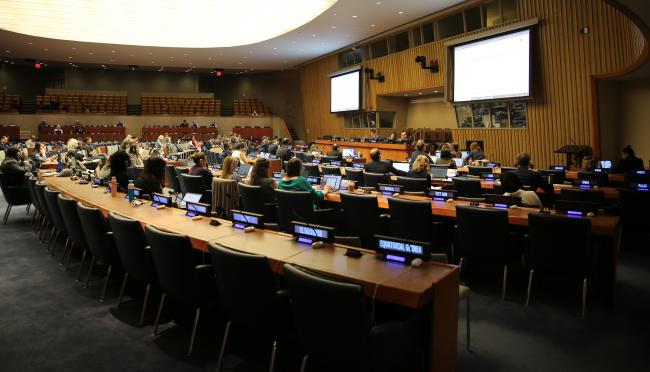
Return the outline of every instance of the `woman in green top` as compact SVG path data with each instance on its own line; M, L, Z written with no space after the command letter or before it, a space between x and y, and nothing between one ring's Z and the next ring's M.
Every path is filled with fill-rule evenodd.
M326 184L322 191L314 188L311 185L305 177L301 175L303 170L302 160L296 158L292 158L287 162L286 169L286 173L280 181L277 187L281 190L296 191L306 191L311 192L313 197L316 202L321 201L332 189L331 185Z

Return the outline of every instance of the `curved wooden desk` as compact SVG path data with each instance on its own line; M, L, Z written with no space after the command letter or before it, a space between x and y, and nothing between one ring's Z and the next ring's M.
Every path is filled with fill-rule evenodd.
M430 371L455 371L457 360L457 338L459 267L426 262L418 268L377 260L372 252L367 252L360 258L350 258L344 255L346 247L336 245L314 250L309 246L296 243L290 235L260 230L248 234L232 227L229 221L221 220L222 226L211 226L207 218L195 221L185 216L183 211L174 208L156 209L147 204L137 207L131 206L121 192L114 198L102 187L92 188L87 184L81 185L63 177L41 178L49 187L85 204L101 209L105 215L112 212L140 221L142 225L151 225L176 233L189 235L194 248L205 252L210 241L245 252L267 256L275 273L281 274L283 263L294 263L330 275L361 284L368 297L408 307L424 309L430 312L431 320L430 345Z
M320 140L315 141L321 151L325 154L332 150L332 144L339 144L339 150L343 148L354 148L356 152L360 153L364 159L370 159L370 149L377 148L381 151L383 159L391 159L395 161L404 161L410 154L410 149L408 145L404 144L373 143L367 142L352 142L342 141Z

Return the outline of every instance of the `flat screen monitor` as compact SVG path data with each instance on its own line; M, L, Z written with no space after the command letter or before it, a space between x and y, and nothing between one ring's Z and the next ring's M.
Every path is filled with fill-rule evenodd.
M201 215L202 216L210 216L210 205L201 203L190 202L186 202L186 215L190 217L193 217Z
M320 177L314 176L308 176L307 179L310 184L315 185L320 184Z
M361 69L354 69L356 70L349 71L334 75L330 77L330 90L331 94L330 109L331 113L353 111L357 111L361 109L362 95L362 78Z
M239 168L238 169L238 175L242 177L247 177L248 175L248 173L251 167L251 164L247 164L240 164Z
M353 168L361 169L365 168L365 164L363 163L353 163Z
M263 229L263 215L247 212L236 210L231 210L232 219L233 227L243 229L249 226L252 226L256 228Z
M282 177L282 176L281 172L273 172L273 177L276 181L280 181Z
M376 251L384 256L386 260L406 263L415 258L420 258L427 261L430 251L430 244L428 243L378 235L374 236L378 243Z
M213 167L214 170L221 170L222 168L222 164L215 164Z
M394 162L392 166L396 169L404 172L408 172L410 169L410 164L407 162Z
M611 160L602 160L598 163L600 163L600 168L606 169L610 169L612 165Z
M526 28L452 46L453 96L453 101L457 103L464 102L519 98L526 98L531 96L531 30Z
M463 166L463 158L453 158L453 162L454 161L457 168L459 168Z
M461 151L461 158L464 159L469 155L469 151Z
M316 241L322 241L328 243L334 242L334 228L323 226L305 223L297 221L290 221L293 226L293 234L298 242L303 243L310 244Z
M342 151L342 156L345 157L355 157L355 152L354 148L343 148Z
M322 177L322 186L329 185L332 187L332 191L337 191L340 189L342 178L342 176L338 175L326 175Z

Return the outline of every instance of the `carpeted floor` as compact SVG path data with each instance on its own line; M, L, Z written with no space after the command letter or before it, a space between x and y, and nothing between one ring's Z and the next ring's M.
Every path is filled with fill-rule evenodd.
M130 295L119 310L115 308L120 278L116 277L110 284L106 302L100 303L97 299L101 291L103 270L97 269L88 289L75 282L78 258L73 259L70 271L66 272L58 263L62 249L61 243L56 256L50 257L32 230L24 208L18 207L12 211L8 224L0 227L0 371L214 371L223 325L210 314L203 316L193 357L184 357L189 337L189 326L174 326L167 314L161 335L152 336L152 326L159 294L151 296L146 324L141 328L136 327L143 289L134 285L126 289ZM471 300L471 352L465 351L465 305L461 304L459 327L459 371L647 371L650 361L648 336L650 331L650 253L647 248L627 253L620 258L614 306L607 306L596 303L589 306L587 319L580 321L578 296L556 300L548 294L536 297L534 302L528 309L523 306L524 291L521 286L513 285L506 301L501 301L498 290L474 290ZM233 340L223 367L229 371L264 371L268 362L268 350L252 352L248 349L249 340L233 331ZM296 351L281 349L278 371L298 371L299 356ZM3 198L0 202L0 211L4 212L5 204Z

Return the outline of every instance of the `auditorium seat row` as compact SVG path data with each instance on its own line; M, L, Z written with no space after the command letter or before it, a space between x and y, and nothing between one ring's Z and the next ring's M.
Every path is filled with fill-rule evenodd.
M100 113L126 115L127 96L98 95L86 94L50 94L42 96L36 96L36 106L37 112L79 113Z

